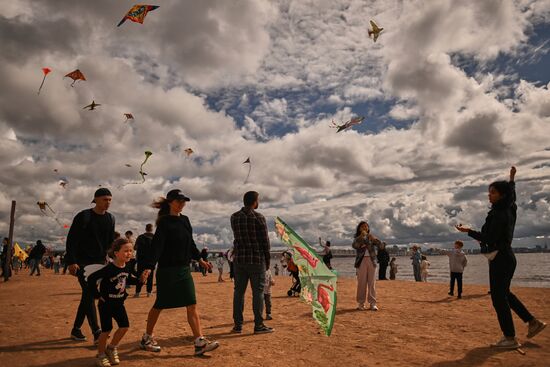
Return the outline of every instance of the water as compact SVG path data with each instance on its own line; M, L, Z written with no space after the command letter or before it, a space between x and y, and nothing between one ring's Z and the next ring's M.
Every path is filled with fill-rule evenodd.
M550 288L550 253L529 253L527 254L515 254L517 261L517 265L512 283L513 286L538 287ZM488 260L482 255L467 255L468 264L464 272L463 278L465 284L489 284ZM428 282L432 282L445 283L449 282L449 262L447 256L431 256L427 258L431 265L429 269ZM349 277L355 277L354 258L348 257L343 258L339 257L331 260L332 267L337 270L340 276ZM412 267L410 257L395 257L398 267L397 280L414 280ZM388 266L387 276L389 279L389 268Z

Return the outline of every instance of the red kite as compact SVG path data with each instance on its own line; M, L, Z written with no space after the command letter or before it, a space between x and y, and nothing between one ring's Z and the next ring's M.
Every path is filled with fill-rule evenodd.
M43 75L43 79L38 90L37 94L39 95L42 88L44 84L46 76L52 71L50 68L45 67L43 68L42 69Z
M120 27L127 19L133 22L143 24L145 18L148 12L159 8L159 6L151 5L134 5L127 13L118 24L117 27Z
M71 72L64 76L73 79L73 83L72 81L71 86L72 88L77 80L81 80L85 81L86 79L82 72L78 69L77 69L72 72Z

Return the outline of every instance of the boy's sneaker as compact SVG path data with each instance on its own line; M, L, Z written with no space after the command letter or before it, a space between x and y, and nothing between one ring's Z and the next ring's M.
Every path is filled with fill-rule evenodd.
M86 341L87 339L82 333L80 329L73 328L71 332L71 339L77 341Z
M547 325L546 323L542 322L537 319L533 319L529 324L527 338L531 338L533 337L542 331Z
M98 345L99 341L99 338L102 332L101 329L96 330L93 334L94 341L94 345Z
M491 344L491 347L506 349L516 349L520 347L521 347L521 345L517 340L515 337L509 337L503 336L498 342Z
M266 320L273 320L272 316L270 315L272 314L267 314L266 316Z
M200 337L198 341L195 342L195 356L200 356L207 352L213 351L219 347L219 343L216 341L210 341L204 337Z
M272 328L267 326L262 324L263 325L254 328L254 334L262 334L271 333L275 330Z
M231 332L234 333L238 333L238 334L242 333L242 326L240 325L236 325L232 328Z
M161 348L153 338L154 337L144 334L141 340L140 345L143 350L154 352L160 352Z
M105 354L101 355L98 355L96 358L96 366L101 367L111 367L111 364L108 358Z
M120 364L120 362L117 348L115 347L112 348L108 347L107 347L105 351L105 353L107 356L111 365L116 365Z

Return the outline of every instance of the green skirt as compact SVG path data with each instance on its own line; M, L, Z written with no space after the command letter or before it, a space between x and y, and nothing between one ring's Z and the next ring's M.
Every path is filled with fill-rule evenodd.
M196 299L194 283L189 266L180 266L178 267L174 267L158 268L156 274L157 297L153 307L157 309L163 309L184 307L196 304Z

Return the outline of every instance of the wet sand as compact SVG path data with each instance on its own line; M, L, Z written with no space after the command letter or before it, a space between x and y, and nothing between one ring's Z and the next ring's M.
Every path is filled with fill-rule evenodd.
M440 367L463 366L550 366L550 327L531 340L526 339L527 327L515 316L516 329L526 355L521 355L516 351L495 350L487 346L501 335L486 286L466 284L462 301L447 295L447 285L396 281L377 282L379 312L355 311L355 279L345 277L339 280L337 314L332 337L322 335L312 318L309 306L285 294L291 283L289 277L276 277L276 284L273 288L273 321L265 323L275 328L274 334L254 335L250 289L247 294L243 335L231 334L232 320L232 282L217 283L217 276L204 277L194 273L198 303L205 334L210 338L219 340L221 347L209 356L198 358L193 356L192 337L184 309L164 310L154 332L163 350L159 354L139 350L138 342L144 330L147 313L155 298L129 298L126 303L131 325L119 348L122 366L152 366L163 367L183 365L204 366L334 366L340 364L347 366L421 366ZM0 284L0 365L12 367L27 366L94 366L96 353L91 341L75 342L68 339L81 292L75 277L56 275L45 269L42 276L15 275L9 282ZM534 315L550 323L550 288L514 288L513 290ZM81 330L91 339L91 333L86 323Z

